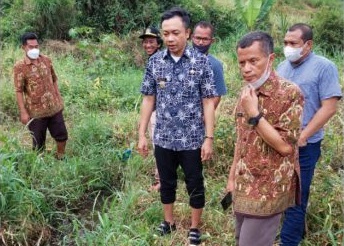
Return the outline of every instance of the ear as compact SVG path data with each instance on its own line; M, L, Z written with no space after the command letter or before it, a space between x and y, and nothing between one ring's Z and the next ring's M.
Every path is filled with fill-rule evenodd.
M192 29L188 28L187 27L186 32L187 39L190 39L191 34L191 30Z
M270 56L269 62L270 62L269 66L271 70L273 67L273 63L275 59L275 53L271 53Z

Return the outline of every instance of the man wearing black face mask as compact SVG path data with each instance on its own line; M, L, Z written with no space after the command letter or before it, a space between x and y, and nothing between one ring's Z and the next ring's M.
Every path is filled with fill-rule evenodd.
M216 109L221 99L221 96L225 95L227 91L226 89L223 72L223 67L221 62L213 56L208 53L209 49L211 45L215 40L214 36L214 28L212 24L208 22L204 21L200 21L195 25L192 37L192 41L193 47L202 53L207 55L213 71L216 89L218 96L214 97L214 104Z

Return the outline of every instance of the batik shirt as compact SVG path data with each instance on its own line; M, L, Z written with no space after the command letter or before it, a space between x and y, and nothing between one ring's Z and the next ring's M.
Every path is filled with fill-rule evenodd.
M239 213L256 216L267 216L279 213L283 211L287 208L294 205L296 200L299 201L299 175L298 148L297 143L301 129L301 118L304 100L300 89L296 85L277 76L272 72L269 78L258 90L258 105L259 111L263 113L264 118L278 131L284 141L292 147L292 153L286 156L283 156L265 142L256 131L255 127L248 124L248 114L247 116L239 101L235 113L236 117L237 135L235 158L236 167L235 172L234 210Z
M196 149L200 148L204 140L205 130L203 115L202 99L217 96L215 89L215 84L213 78L213 73L208 58L204 55L187 46L181 58L176 63L167 50L160 51L153 55L149 60L141 87L141 92L145 95L155 95L156 103L156 127L154 133L154 144L167 149L175 150L175 151Z
M26 57L21 61L17 62L14 67L14 83L16 92L23 93L25 106L31 118L39 118L52 116L63 109L63 102L61 97L54 87L54 83L57 83L57 78L51 61L47 56L40 55L37 61L37 65L32 63L30 59Z

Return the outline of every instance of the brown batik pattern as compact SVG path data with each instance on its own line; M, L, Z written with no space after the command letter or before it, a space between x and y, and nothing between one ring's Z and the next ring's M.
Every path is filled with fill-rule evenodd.
M31 118L39 118L51 116L55 114L63 109L63 101L59 93L54 87L54 83L57 83L57 78L51 61L47 56L40 55L37 61L39 63L34 64L26 57L21 61L17 62L14 67L14 77L15 91L18 92L23 93L24 96L25 106Z
M237 212L258 216L266 216L278 213L295 204L295 200L299 201L299 173L298 150L297 141L299 137L301 129L301 118L303 107L303 97L299 88L294 84L279 77L273 72L266 83L258 90L258 99L259 109L263 114L265 119L277 130L284 140L292 146L293 151L290 155L286 156L281 155L266 143L263 140L252 126L248 124L248 118L239 102L236 109L237 138L235 155L236 165L235 176L234 209Z

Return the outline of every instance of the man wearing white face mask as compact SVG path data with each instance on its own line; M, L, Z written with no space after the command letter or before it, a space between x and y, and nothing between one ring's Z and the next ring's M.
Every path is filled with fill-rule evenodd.
M299 149L299 157L301 173L301 205L290 208L285 212L285 217L281 232L281 241L284 246L299 245L304 234L306 212L311 183L313 176L316 163L320 156L320 148L324 133L323 127L336 112L338 101L342 97L339 81L338 72L335 64L324 57L312 53L313 35L311 27L302 23L298 23L289 28L284 39L284 52L286 59L279 65L277 70L279 75L294 82L299 85L305 97L305 104L301 135L298 141Z
M251 32L243 37L237 44L237 55L240 71L245 84L235 109L237 137L233 161L229 175L226 190L233 193L233 205L236 221L235 235L237 246L272 246L278 229L282 212L299 201L299 168L297 152L297 142L301 129L301 116L303 108L303 97L299 88L294 84L276 75L272 68L275 54L273 52L273 39L269 34L262 32Z
M66 143L68 136L62 113L63 107L63 101L58 88L57 79L51 60L39 52L38 36L33 33L26 33L21 38L22 44L22 48L25 52L25 56L23 60L17 62L14 67L14 82L17 102L20 112L20 119L23 124L27 125L32 134L33 140L33 148L42 152L45 148L46 134L47 128L57 144L56 155L56 159L63 159L64 156Z

